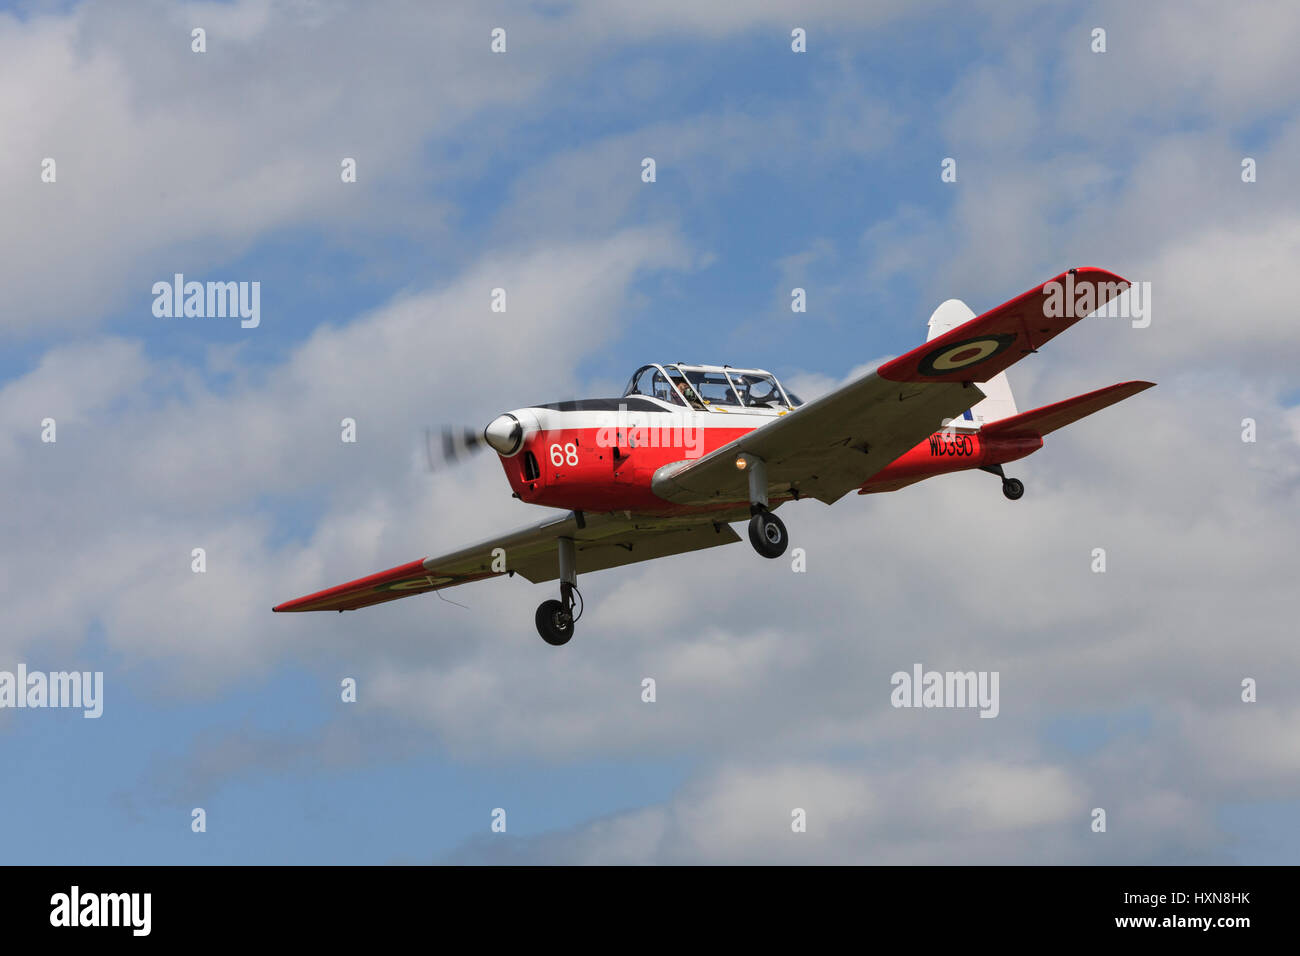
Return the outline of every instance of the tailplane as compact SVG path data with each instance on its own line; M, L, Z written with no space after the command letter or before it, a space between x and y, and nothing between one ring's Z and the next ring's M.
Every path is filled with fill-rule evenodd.
M1156 383L1141 381L1132 381L1114 385L1062 401L985 425L980 434L985 438L1040 437L1083 418L1151 387Z

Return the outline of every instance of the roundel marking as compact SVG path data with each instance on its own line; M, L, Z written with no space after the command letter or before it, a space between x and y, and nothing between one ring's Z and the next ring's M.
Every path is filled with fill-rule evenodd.
M990 334L943 346L928 353L919 363L918 370L921 374L929 376L940 376L979 364L1007 349L1016 339L1015 334Z

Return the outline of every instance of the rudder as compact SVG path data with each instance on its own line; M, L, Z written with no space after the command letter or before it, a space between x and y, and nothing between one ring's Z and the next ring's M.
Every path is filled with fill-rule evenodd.
M1018 410L1005 372L1000 372L987 382L976 383L987 396L952 422L957 428L977 429L986 424L1018 415ZM962 300L949 299L939 305L930 318L927 342L974 318L975 314Z

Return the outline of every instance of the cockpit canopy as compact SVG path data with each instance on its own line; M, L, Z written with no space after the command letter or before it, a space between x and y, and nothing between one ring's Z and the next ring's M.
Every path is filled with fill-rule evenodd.
M635 372L623 396L646 396L679 406L697 409L740 408L759 410L789 410L803 403L795 396L785 391L772 373L757 369L737 369L727 366L685 365L676 363L664 365L655 364L643 366Z

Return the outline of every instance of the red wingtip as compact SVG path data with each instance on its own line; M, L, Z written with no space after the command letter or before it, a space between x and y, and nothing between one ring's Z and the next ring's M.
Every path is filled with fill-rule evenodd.
M950 330L877 368L879 377L896 382L959 383L969 381L984 382L1043 345L1088 314L1092 314L1128 289L1131 284L1118 274L1093 267L1079 267L1063 273L1033 289Z

